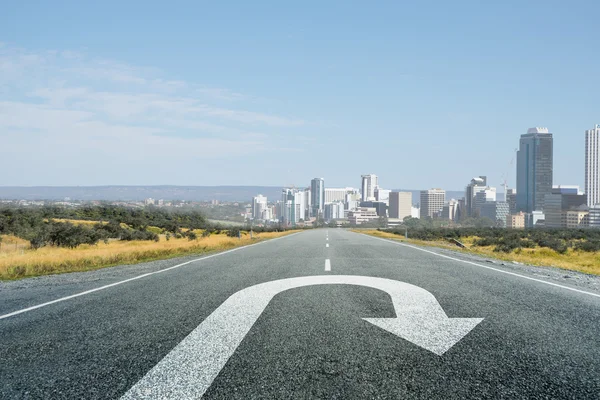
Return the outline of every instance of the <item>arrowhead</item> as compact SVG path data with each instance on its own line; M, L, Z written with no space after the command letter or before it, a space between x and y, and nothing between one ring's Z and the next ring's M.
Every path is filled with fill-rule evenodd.
M421 316L393 318L363 318L364 320L412 343L441 356L465 336L483 320L482 318L449 318L445 317L433 320L421 315Z

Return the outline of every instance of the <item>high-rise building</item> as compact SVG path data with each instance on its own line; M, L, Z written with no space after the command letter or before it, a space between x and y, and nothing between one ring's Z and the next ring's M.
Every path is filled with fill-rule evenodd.
M324 211L324 217L325 221L329 221L339 219L344 219L344 202L333 202L325 204Z
M253 197L252 204L252 217L255 219L263 219L264 210L268 209L267 208L267 197L263 196L260 194L257 196Z
M362 183L361 187L362 191L362 196L361 201L372 201L376 200L375 195L375 190L378 186L378 179L377 175L371 174L366 175L361 175Z
M585 177L585 191L588 197L587 198L588 206L592 206L600 203L600 124L596 124L594 129L586 130L585 135L585 149L586 153L585 158L585 168L586 172Z
M477 192L485 189L487 185L487 176L480 176L478 177L474 177L466 188L465 191L465 206L466 216L475 216L475 209L474 202Z
M282 199L280 205L281 209L280 214L282 223L285 225L294 225L302 220L307 220L306 209L306 197L307 191L293 188L284 188L282 191Z
M509 205L511 215L516 213L516 189L508 188L506 188L505 196L505 200Z
M315 178L311 180L311 185L310 190L311 194L312 216L317 217L323 214L325 201L325 195L324 178Z
M389 196L389 208L388 210L389 218L396 219L403 219L408 216L411 216L412 200L412 192L391 192Z
M547 128L530 128L526 134L521 135L519 149L517 153L517 171L516 176L517 188L517 210L531 213L534 211L540 211L544 209L544 202L546 194L550 194L552 189L553 177L553 135L549 132Z
M420 192L420 218L439 216L444 206L445 202L445 190L439 189L431 189L429 190L425 190Z

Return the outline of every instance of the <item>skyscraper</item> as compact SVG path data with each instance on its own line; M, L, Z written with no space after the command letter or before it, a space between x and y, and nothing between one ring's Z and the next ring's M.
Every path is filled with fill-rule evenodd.
M422 219L426 217L433 217L439 214L442 210L444 206L445 202L445 190L439 189L431 189L429 190L425 190L420 192L420 218Z
M600 203L600 171L599 167L600 149L600 125L596 124L594 129L586 130L585 135L585 149L586 153L585 158L585 167L586 171L585 176L585 190L587 197L588 206L593 206Z
M317 217L323 214L324 209L325 197L324 178L315 178L311 180L311 194L312 216Z
M378 179L377 175L371 174L366 175L362 175L362 186L361 184L362 192L362 201L375 201L375 188L378 187Z
M466 216L475 216L475 208L474 203L477 191L478 192L486 189L487 181L486 176L481 176L477 177L474 177L466 188L465 192L466 212Z
M263 196L260 193L259 195L254 197L252 201L252 210L253 218L258 220L263 219L264 213L264 212L267 208L267 197Z
M526 134L521 135L519 149L517 153L517 171L516 176L517 188L517 211L522 211L528 213L543 210L545 195L551 193L553 180L553 137L547 128L537 128L530 128Z

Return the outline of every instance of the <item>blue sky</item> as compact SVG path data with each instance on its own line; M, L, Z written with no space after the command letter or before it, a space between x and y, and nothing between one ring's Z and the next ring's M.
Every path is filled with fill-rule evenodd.
M360 174L378 173L382 187L419 189L436 187L460 191L475 175L487 175L489 183L499 187L506 174L509 186L515 186L515 167L510 165L520 135L530 127L545 126L555 135L555 184L583 184L584 132L600 122L600 1L525 1L486 2L482 1L364 2L333 1L273 2L26 1L3 5L0 21L0 170L0 185L91 185L114 184L236 185L307 185L314 176L325 177L326 186L360 186Z

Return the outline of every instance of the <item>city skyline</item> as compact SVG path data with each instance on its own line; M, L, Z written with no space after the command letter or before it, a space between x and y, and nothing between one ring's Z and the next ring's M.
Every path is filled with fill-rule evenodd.
M581 23L600 11L597 1L572 7L567 4L447 4L441 1L434 7L389 3L373 7L334 3L320 4L318 16L302 5L238 4L232 12L225 4L190 4L184 8L110 2L69 4L60 1L29 7L18 2L6 7L0 18L0 170L10 170L20 164L19 174L2 174L0 186L21 185L257 185L282 186L302 182L305 176L325 176L331 186L345 187L366 170L383 172L411 168L414 174L389 174L387 188L444 187L447 191L464 187L464 177L456 171L477 177L483 165L490 185L500 187L515 151L514 136L530 126L548 126L554 134L556 152L555 183L583 185L582 132L600 120L594 87L600 86L600 76L595 72L600 54L591 51L600 35L597 24ZM296 168L290 160L312 159L329 161ZM540 30L531 20L544 21L552 30ZM424 152L436 162L419 165ZM347 160L360 158L362 166ZM515 186L514 178L509 176L509 186ZM164 29L154 29L158 20Z

